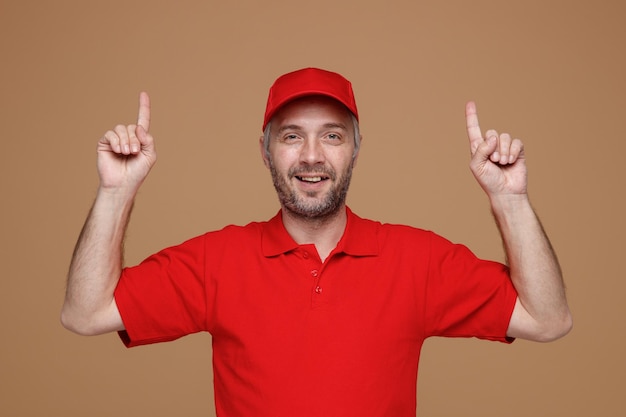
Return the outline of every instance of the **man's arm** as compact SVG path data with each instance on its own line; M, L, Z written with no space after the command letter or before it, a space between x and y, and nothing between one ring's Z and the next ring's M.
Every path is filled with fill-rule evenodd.
M114 291L121 273L123 264L123 241L136 193L157 159L153 137L148 133L150 120L150 104L148 95L143 92L140 96L138 121L136 125L117 125L114 130L109 131L98 141L97 152L97 164L100 182L96 198L76 245L69 270L65 300L61 315L62 324L68 329L80 334L93 335L124 329L123 324L114 299Z
M520 140L511 138L507 133L499 134L493 130L488 130L484 138L479 126L475 103L471 102L466 105L467 130L472 158L469 166L477 180L488 196L503 241L512 281L518 293L518 298L507 331L507 336L545 342L557 339L568 333L572 326L572 319L566 298L561 270L556 256L539 220L530 203L527 192L527 173L523 145Z

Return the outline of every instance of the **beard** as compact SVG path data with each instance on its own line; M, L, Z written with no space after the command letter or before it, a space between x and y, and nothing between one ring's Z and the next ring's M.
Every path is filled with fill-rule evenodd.
M282 208L300 217L312 219L324 219L336 215L343 206L345 202L351 179L354 161L349 164L346 169L340 176L333 170L322 165L304 166L290 169L286 176L281 175L276 169L270 158L269 165L273 183L275 188ZM306 193L305 196L299 195L291 183L295 177L307 173L321 173L328 177L327 181L331 181L332 185L330 189L322 198L316 198L317 192Z

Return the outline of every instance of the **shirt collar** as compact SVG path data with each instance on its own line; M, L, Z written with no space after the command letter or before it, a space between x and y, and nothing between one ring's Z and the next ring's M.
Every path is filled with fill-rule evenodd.
M280 211L271 219L265 223L262 236L262 251L264 256L269 257L276 256L280 254L286 253L297 248L299 246L288 233L285 228L282 219L282 212Z
M344 253L354 256L375 256L379 254L378 239L378 232L380 223L361 218L352 212L350 208L346 207L347 219L346 229L336 248L333 253ZM287 232L282 221L282 213L280 210L275 216L266 223L263 229L262 244L263 256L270 257L289 252L295 249L299 246Z

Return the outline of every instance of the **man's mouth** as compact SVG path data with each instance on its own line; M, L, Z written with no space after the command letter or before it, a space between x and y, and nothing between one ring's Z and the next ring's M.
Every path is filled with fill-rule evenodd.
M320 182L328 179L328 177L324 176L300 176L296 175L295 177L300 181L310 183L318 183Z

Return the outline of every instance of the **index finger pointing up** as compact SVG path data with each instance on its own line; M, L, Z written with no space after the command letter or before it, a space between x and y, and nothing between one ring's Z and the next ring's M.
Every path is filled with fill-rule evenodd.
M139 99L139 109L138 114L137 125L142 127L148 133L150 122L150 100L149 95L145 92L141 92Z
M470 142L470 146L472 154L473 154L480 144L484 141L480 128L478 120L477 112L475 103L471 101L466 104L466 118L467 134Z

